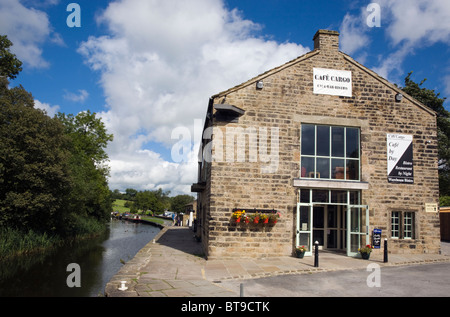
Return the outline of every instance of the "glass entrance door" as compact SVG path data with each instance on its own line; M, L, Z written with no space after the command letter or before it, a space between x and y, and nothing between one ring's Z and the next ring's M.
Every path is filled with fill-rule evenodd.
M313 204L297 203L297 215L296 219L297 221L296 225L297 229L296 234L296 246L304 246L308 249L305 253L306 256L312 256L312 237L313 229L312 231L313 211Z
M350 205L347 210L347 229L347 256L356 256L358 253L358 249L363 246L369 244L369 207L365 205Z
M341 235L338 233L345 228L345 222L341 223L339 215L343 212L341 206L330 204L313 204L313 244L317 241L319 245L319 249L335 250L344 249L346 245L341 242Z
M303 246L307 247L307 251L305 255L312 255L314 242L318 240L319 244L327 249L336 250L345 249L348 256L354 256L358 255L358 249L363 246L369 244L369 207L365 205L356 205L338 206L309 203L298 203L297 206L296 228L297 226L296 239L296 246Z

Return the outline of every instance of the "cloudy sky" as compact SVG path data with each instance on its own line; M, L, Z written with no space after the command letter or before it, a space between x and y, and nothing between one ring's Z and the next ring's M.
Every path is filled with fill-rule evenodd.
M50 116L59 111L74 114L88 109L98 114L104 121L109 133L114 134L114 140L107 149L111 166L110 189L134 188L140 190L161 188L174 194L189 193L191 184L196 181L197 170L196 155L198 149L194 143L199 141L198 127L202 125L209 97L310 51L313 47L312 37L318 29L331 29L340 31L340 49L390 81L402 86L404 77L412 70L416 83L427 77L425 86L445 96L450 95L450 0L341 1L329 0L316 1L268 0L84 0L74 1L52 0L0 0L0 34L6 34L14 44L12 50L24 63L24 70L10 85L22 85L34 95L36 107L45 109ZM174 145L186 138L191 141L183 156L173 155Z

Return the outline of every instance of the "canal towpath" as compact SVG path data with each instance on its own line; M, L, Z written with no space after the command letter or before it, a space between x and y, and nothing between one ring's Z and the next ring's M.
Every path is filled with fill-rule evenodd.
M251 259L247 258L233 259L214 259L206 260L203 254L201 243L195 240L193 231L187 227L168 226L163 228L155 238L137 253L133 259L124 264L117 274L108 282L105 288L105 296L110 297L240 297L239 289L232 289L226 286L228 281L245 280L293 274L307 274L345 270L351 270L366 269L369 263L377 263L380 267L389 266L414 265L450 262L450 253L448 249L448 244L443 244L446 249L440 254L389 254L388 262L384 264L382 252L373 253L370 260L355 259L341 254L323 251L319 252L319 266L314 268L314 256L301 259L288 256L284 257ZM277 296L283 296L281 291Z

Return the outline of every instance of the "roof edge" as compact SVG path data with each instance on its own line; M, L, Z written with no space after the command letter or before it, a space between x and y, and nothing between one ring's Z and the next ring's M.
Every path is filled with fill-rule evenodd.
M348 55L342 52L339 52L347 61L351 63L377 80L386 85L398 93L400 93L407 99L423 110L427 112L432 115L437 116L437 113L432 109L417 100L411 96L409 95L401 89L390 82L386 79L376 73L365 66L361 64Z
M255 83L259 80L263 79L267 77L283 70L289 67L305 60L314 56L320 52L320 50L314 50L309 52L283 64L254 77L240 84L211 96L211 98L219 98L225 96L230 93L231 93Z
M320 49L316 49L283 64L254 77L240 84L211 96L210 99L219 98L246 87L257 82L257 81L265 78L312 57L320 53L321 51ZM340 51L339 52L343 57L343 58L357 67L385 85L389 87L395 91L402 94L403 96L418 107L432 115L437 116L437 113L433 110L406 93L401 89L390 82L365 66L361 64L348 55Z

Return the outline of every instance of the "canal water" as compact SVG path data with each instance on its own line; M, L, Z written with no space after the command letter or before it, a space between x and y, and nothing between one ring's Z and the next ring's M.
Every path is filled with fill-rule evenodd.
M48 256L34 256L24 259L1 264L0 269L0 296L53 297L92 297L103 296L106 283L117 273L124 263L130 260L148 243L159 233L160 228L147 224L136 223L120 220L111 220L109 230L103 235L99 237L69 244L54 251ZM79 265L81 287L69 287L67 281L75 281L74 269L67 266L73 262Z

